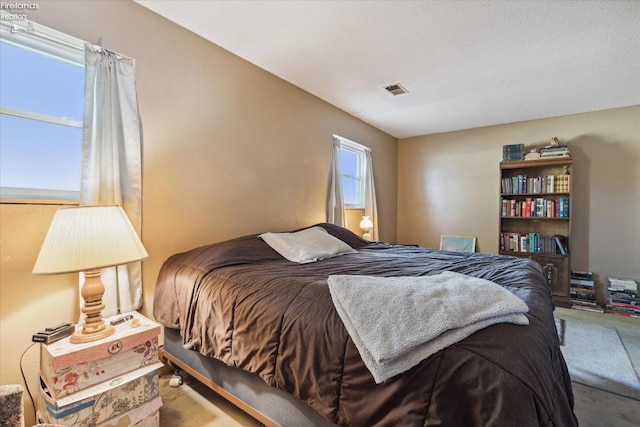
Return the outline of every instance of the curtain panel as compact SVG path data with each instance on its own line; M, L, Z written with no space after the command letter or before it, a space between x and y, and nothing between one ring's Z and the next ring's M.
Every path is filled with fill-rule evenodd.
M347 227L344 201L342 188L340 168L340 140L334 137L333 140L333 150L330 174L329 191L327 207L327 222L344 227Z
M371 219L373 226L371 233L372 241L379 241L378 230L378 226L377 205L375 193L375 188L373 172L373 163L371 151L367 149L365 152L365 160L366 158L365 167L365 215Z
M82 168L80 205L119 205L124 209L137 233L141 235L142 130L135 87L135 61L87 42L85 46L85 103L83 129ZM104 269L101 276L105 287L103 317L139 309L142 304L142 285L141 262Z

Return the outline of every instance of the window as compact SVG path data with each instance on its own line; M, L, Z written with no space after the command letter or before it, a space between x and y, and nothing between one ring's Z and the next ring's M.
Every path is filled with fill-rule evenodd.
M84 56L82 42L60 33L27 21L22 21L18 25L2 21L0 27L0 192L1 198L24 199L60 199L79 200L82 142L82 121L84 105Z
M343 195L345 207L350 208L365 208L365 167L366 163L365 154L366 147L362 145L341 137L334 135L340 142L340 170Z

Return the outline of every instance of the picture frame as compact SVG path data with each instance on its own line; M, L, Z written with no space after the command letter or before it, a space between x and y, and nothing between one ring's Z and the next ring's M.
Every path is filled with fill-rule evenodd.
M476 237L472 236L445 235L441 235L440 246L440 250L444 250L458 252L475 252L476 244Z

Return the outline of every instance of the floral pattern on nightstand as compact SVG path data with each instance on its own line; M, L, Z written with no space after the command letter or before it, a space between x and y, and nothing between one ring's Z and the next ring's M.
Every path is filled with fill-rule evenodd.
M135 378L129 376L119 377L105 383L103 391L99 392L95 395L79 400L69 404L59 405L50 400L45 403L47 422L63 424L72 427L92 427L105 421L121 415L131 410L139 407L159 396L159 374L157 368Z
M123 366L129 366L131 370L146 366L150 364L158 361L158 344L157 339L151 339L134 347L124 354L120 355L65 367L58 369L53 377L53 391L54 395L59 397L71 394L92 385L112 377L115 370L117 374L123 373ZM128 359L123 362L123 358Z

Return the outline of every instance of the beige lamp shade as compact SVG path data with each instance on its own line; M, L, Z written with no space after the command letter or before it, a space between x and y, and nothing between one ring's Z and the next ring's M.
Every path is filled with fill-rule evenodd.
M85 280L80 294L84 302L82 310L86 317L81 330L76 330L70 338L70 342L78 344L106 338L115 332L114 326L105 324L101 314L105 306L102 300L105 290L101 277L101 268L126 264L148 258L147 253L123 209L118 206L84 206L63 208L57 211L41 249L33 271L37 275L83 272Z
M34 275L59 274L100 269L106 267L125 264L145 259L148 255L137 234L122 208L118 206L83 206L77 207L60 208L56 213L41 249L33 271Z
M363 216L361 221L359 225L361 229L369 231L373 226L373 224L369 216Z

